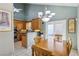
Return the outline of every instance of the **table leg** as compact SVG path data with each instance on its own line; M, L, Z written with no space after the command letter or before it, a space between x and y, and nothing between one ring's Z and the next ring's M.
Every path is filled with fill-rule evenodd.
M32 46L32 56L34 56L34 48Z

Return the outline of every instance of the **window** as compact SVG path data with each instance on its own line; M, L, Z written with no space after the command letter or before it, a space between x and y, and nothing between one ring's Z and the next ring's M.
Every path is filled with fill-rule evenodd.
M62 20L58 21L48 22L46 26L47 27L46 30L47 34L46 35L47 39L49 39L54 38L52 37L56 34L61 34L62 35L62 39L65 40L66 40L66 20Z
M54 31L54 24L49 24L48 27L48 35L51 35L49 36L53 35Z

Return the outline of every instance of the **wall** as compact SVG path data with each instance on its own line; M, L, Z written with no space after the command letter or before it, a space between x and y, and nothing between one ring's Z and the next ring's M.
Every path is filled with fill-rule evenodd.
M41 11L44 11L46 6L50 11L51 9L51 12L55 12L57 14L53 17L52 17L50 21L51 21L55 20L53 21L57 20L61 20L66 19L67 23L68 24L68 18L77 18L77 7L63 6L56 6L52 5L54 6L48 5L40 5L30 4L26 4L25 7L25 19L28 19L28 21L32 19L37 17L37 13ZM70 34L72 38L73 48L76 49L77 49L77 33L76 32L74 33L68 33L68 25L67 26L66 24L67 28L67 36ZM45 33L45 28L46 30L45 26L46 27L44 23L42 28L44 33Z
M78 16L77 23L77 45L78 49L77 47L79 53L79 5L78 7L78 11L77 16L78 14L77 18Z
M20 3L14 3L14 7L18 9L23 9L21 11L17 13L18 12L14 12L14 19L20 20L24 20L25 17L24 12L24 4Z
M25 13L25 19L29 19L30 20L36 17L37 17L38 14L37 13L41 11L44 11L46 6L48 9L49 10L51 10L51 12L55 12L56 14L54 17L53 16L51 20L58 20L65 19L73 17L73 18L76 17L77 17L77 10L76 12L77 8L75 7L70 7L66 6L68 7L64 6L58 6L44 5L40 5L30 4L26 4L25 9L26 10Z
M13 34L13 25L12 25L12 30L8 32L0 32L0 55L12 55L14 50L14 43L13 42L14 42L14 38L13 38L14 36L13 35L15 35ZM9 11L11 14L12 15L12 11L13 11L13 4L10 3L0 3L0 10L5 10L5 11ZM11 20L13 20L11 19ZM13 17L12 17L13 18ZM12 23L13 24L13 23Z
M76 31L74 33L70 33L68 32L68 20L67 20L67 29L66 30L67 30L67 37L69 37L70 36L72 41L72 48L77 49L77 27L76 27ZM76 23L78 22L76 21ZM76 26L78 26L76 25Z

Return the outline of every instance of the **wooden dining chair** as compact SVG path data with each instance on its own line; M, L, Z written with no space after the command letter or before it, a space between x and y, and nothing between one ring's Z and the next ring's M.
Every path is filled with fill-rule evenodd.
M33 55L38 56L52 56L52 52L46 50L37 46L33 45L32 48L32 56L35 56Z
M72 42L73 41L69 40L67 42L67 54L69 55L71 51L72 46Z

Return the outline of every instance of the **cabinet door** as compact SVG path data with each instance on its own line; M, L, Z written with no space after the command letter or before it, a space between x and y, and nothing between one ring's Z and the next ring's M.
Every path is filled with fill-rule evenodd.
M27 39L25 38L27 38L25 34L22 34L21 36L22 42L22 46L27 48Z
M17 29L20 30L23 28L23 23L21 22L20 21L17 25Z
M42 22L41 19L37 18L35 19L33 19L32 22L32 29L35 31L40 31L41 30L41 26Z
M26 21L23 21L23 25L22 29L26 29Z
M26 21L22 21L16 20L14 22L14 26L17 27L17 30L26 29Z
M17 27L17 30L21 30L23 27L23 21L19 21L15 20L14 22L14 26Z

